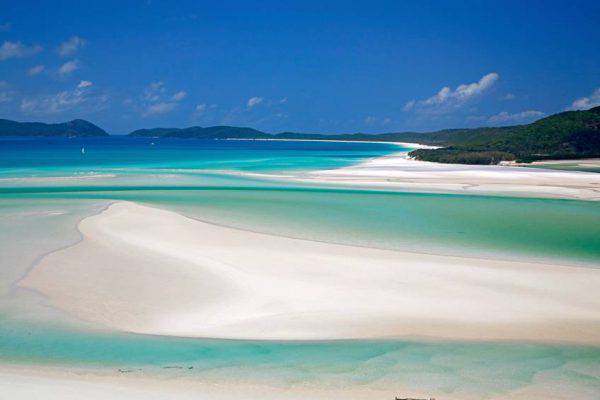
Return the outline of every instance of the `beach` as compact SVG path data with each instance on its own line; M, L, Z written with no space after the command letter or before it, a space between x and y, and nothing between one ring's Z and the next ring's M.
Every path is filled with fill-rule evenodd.
M35 368L19 366L0 366L0 393L10 393L10 399L23 400L39 399L39 393L44 393L44 399L53 400L103 399L124 400L158 400L174 398L188 400L221 400L238 399L297 400L310 399L325 400L341 397L354 400L366 400L382 398L400 398L423 399L435 398L450 400L500 400L508 398L518 400L528 400L533 398L556 399L567 399L571 398L594 399L595 389L581 390L563 381L552 381L542 378L523 388L516 389L506 393L482 397L481 394L462 391L455 393L449 393L444 390L420 390L406 387L398 382L377 382L341 387L326 387L302 384L280 386L248 382L222 381L181 376L162 376L139 374L125 374L113 371L86 369L62 369L39 366Z
M398 146L409 149L435 149L440 147L438 146L426 145L426 144L410 142L387 141L347 140L340 140L318 139L294 139L272 138L254 138L250 139L246 138L230 138L226 139L221 140L238 141L252 141L283 142L289 141L292 142L307 142L352 143L360 143L383 144L388 144Z
M300 384L283 387L249 382L222 381L181 376L162 376L142 374L124 374L112 371L87 369L74 369L68 370L42 367L30 368L19 366L0 366L0 393L11 393L11 399L24 400L39 398L39 393L46 393L44 398L49 400L104 399L109 398L115 400L154 400L175 398L188 400L260 399L279 399L300 400L309 398L326 400L335 397L342 396L347 399L362 400L377 398L386 398L396 393L413 396L425 396L424 392L407 389L397 384L391 384L386 387L378 385L365 385L342 388L336 387L331 388ZM452 400L458 397L446 397Z
M42 293L52 305L82 320L121 331L161 335L239 339L284 340L426 337L468 340L513 340L599 344L600 300L594 293L600 282L600 270L570 266L408 253L338 245L268 235L208 224L168 211L129 202L117 202L101 213L83 220L78 228L84 239L74 246L48 254L18 285Z
M414 160L409 157L407 151L386 156L374 158L357 165L330 170L315 171L297 176L297 180L305 182L314 182L326 184L353 185L426 192L501 195L592 200L600 200L600 174L591 172L567 171L510 166L503 166L444 164Z

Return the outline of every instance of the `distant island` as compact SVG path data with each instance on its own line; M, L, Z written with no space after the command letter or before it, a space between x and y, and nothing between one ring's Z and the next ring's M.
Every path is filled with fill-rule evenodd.
M440 149L419 149L411 152L410 156L420 160L447 163L476 164L497 164L503 161L528 162L547 159L566 159L600 157L600 106L586 111L568 111L552 115L530 124L504 127L491 127L456 129L448 129L431 132L408 132L373 134L362 133L326 135L288 132L273 134L262 132L251 128L223 126L207 127L141 129L131 132L129 136L144 137L165 137L219 139L290 139L400 142L412 142L440 146Z
M586 111L566 111L543 118L530 124L513 126L454 129L448 129L431 132L404 132L373 134L356 133L352 134L314 134L290 132L271 134L247 127L222 126L204 127L139 129L128 134L132 137L220 139L289 139L399 142L413 142L441 147L436 149L418 149L409 153L411 157L420 160L444 163L477 164L497 164L504 161L529 162L548 159L568 159L600 157L600 106ZM58 124L24 123L0 119L0 136L52 136L67 137L90 136L109 136L106 132L97 126L85 120L79 119Z
M178 128L163 128L141 129L129 133L129 136L138 137L165 137L186 138L209 139L227 139L231 138L242 139L271 138L277 136L262 132L252 128L245 127L223 126L213 126L204 128L200 127Z
M38 122L20 122L4 119L0 119L0 137L5 136L28 136L33 137L37 136L50 137L81 137L104 136L109 136L107 132L90 122L81 119L77 119L67 122L50 124Z

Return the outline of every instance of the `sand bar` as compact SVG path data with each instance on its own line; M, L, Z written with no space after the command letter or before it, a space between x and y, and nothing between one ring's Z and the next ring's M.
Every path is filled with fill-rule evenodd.
M596 294L600 283L600 269L417 254L338 245L280 237L218 226L191 219L172 212L127 202L119 202L97 215L86 218L78 225L84 240L73 246L48 255L20 282L20 286L36 290L46 296L52 305L78 318L113 329L140 333L180 336L249 339L308 339L431 337L453 339L558 341L600 344L600 297Z

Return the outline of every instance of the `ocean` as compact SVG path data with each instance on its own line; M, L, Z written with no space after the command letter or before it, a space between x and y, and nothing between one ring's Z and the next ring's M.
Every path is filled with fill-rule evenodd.
M340 168L408 149L387 143L212 140L109 137L105 138L0 138L0 362L86 366L128 370L138 368L149 373L185 373L214 378L251 380L280 385L303 384L328 386L371 384L380 386L399 384L435 394L469 393L480 399L534 385L551 384L587 399L590 393L600 393L600 347L519 343L452 342L403 340L312 342L259 342L157 337L103 331L50 312L47 318L39 318L43 299L14 285L43 255L79 241L76 223L116 200L129 200L171 210L211 223L279 235L328 242L407 251L561 263L592 268L600 266L600 207L597 202L476 195L437 194L299 183L286 178L316 170Z

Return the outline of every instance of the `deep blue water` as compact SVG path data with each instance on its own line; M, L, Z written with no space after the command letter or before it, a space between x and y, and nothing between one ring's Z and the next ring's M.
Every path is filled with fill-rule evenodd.
M252 171L277 171L338 168L356 163L365 158L375 157L403 150L396 145L380 143L321 142L299 141L206 140L193 139L157 138L102 137L96 138L0 138L0 174L18 170L22 173L28 170L44 171L49 169L60 170L75 169L80 172L100 168L116 168L120 167L135 168L201 169Z

